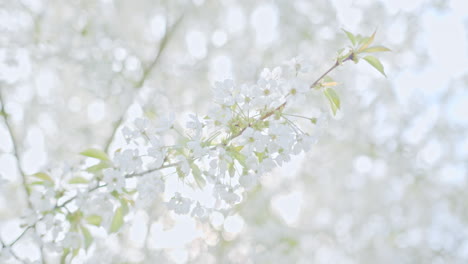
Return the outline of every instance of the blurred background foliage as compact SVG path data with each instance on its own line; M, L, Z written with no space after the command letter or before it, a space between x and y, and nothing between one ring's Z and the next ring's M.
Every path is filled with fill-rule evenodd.
M186 1L112 0L89 1L19 0L0 2L0 91L4 108L11 121L24 171L28 173L82 162L77 153L88 147L105 148L116 126L142 115L153 116L175 112L182 121L188 112L206 113L211 103L211 88L214 81L232 78L239 82L252 82L264 67L273 67L294 56L301 55L312 62L311 81L333 64L337 50L348 43L341 28L367 35L377 29L377 41L393 50L382 57L388 78L384 78L367 64L348 64L334 72L343 109L338 118L329 121L327 132L309 153L302 155L264 178L258 188L249 193L238 207L235 215L213 217L203 224L157 211L134 221L118 243L105 243L95 258L133 263L173 263L468 263L468 213L466 201L468 150L468 4L462 0L371 1L367 0L295 1L201 0ZM25 207L24 198L19 190L20 180L12 143L5 125L0 123L0 175L18 184L3 189L0 198L0 235L7 237L7 229ZM118 149L124 142L118 130L109 150ZM144 225L149 234L135 235L134 225ZM195 223L200 233L187 236ZM168 240L171 236L179 242L166 243L157 239Z

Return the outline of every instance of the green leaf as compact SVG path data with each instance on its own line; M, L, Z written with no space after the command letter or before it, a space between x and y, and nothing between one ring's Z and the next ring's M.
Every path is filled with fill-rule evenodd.
M330 103L332 109L333 115L336 115L337 110L341 109L340 108L340 100L338 95L332 88L328 88L324 90L324 93L326 97Z
M355 35L356 42L359 44L360 44L366 41L368 38L363 37L362 35L358 34L359 35Z
M384 52L391 51L391 50L383 46L373 46L375 47L370 47L363 50L361 52L373 53L374 52Z
M45 181L53 182L52 178L47 174L46 173L38 172L40 173L36 173L31 176L33 176L37 178L41 179Z
M235 174L236 170L233 162L229 164L228 169L229 174L231 178L235 176Z
M122 197L121 199L120 197L120 201L122 208L122 214L125 215L129 212L128 200L126 200L126 199Z
M197 184L200 188L204 188L206 186L206 182L202 175L202 173L198 166L196 164L192 163L191 165L192 171L192 173Z
M92 243L93 241L93 237L87 228L83 226L81 226L81 230L84 238L85 249L87 250Z
M34 181L27 184L31 186L36 185L50 185L50 182L40 181Z
M65 264L66 258L70 252L70 249L69 248L65 248L63 251L60 261L61 264Z
M102 170L109 167L109 164L106 162L101 162L97 164L89 167L87 168L86 169L87 172L94 173Z
M365 60L372 66L376 69L386 77L387 77L384 71L384 68L380 61L376 58L372 56L367 56L363 58Z
M75 178L70 179L68 183L71 184L87 184L89 181L86 179L82 177L78 176L77 177L73 177Z
M113 233L118 231L122 226L124 222L123 217L124 219L123 211L122 207L118 207L115 212L111 223L110 229L110 233Z
M90 215L85 218L85 219L88 224L94 225L99 227L100 226L102 221L102 217L98 215Z
M109 159L106 153L100 150L92 148L90 148L80 153L81 155L94 158L101 160L108 161Z
M264 152L254 152L257 157L260 163L261 162L264 160L265 156L266 156Z
M238 161L241 166L246 167L247 167L246 163L246 159L245 155L244 155L237 151L230 151L231 156Z
M344 31L348 38L354 46L355 44L356 46L356 38L351 32L344 30L346 29L341 29Z
M361 52L369 46L374 40L374 36L375 38L376 31L374 31L374 32L370 37L366 38L363 40L363 44L358 50L358 52Z

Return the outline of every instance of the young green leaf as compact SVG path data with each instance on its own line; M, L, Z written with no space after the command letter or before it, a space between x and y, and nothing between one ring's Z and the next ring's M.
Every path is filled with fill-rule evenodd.
M81 226L81 230L84 238L85 249L88 249L90 245L91 245L93 241L93 237L87 228L83 226Z
M128 215L129 209L129 205L128 207L129 200L128 200L123 197L121 197L120 200L122 210L122 214L124 217L127 213Z
M81 155L94 158L101 160L108 161L109 159L106 153L100 150L92 148L90 148L80 153Z
M94 173L102 170L109 167L109 163L107 162L101 162L97 164L89 167L87 168L86 169L87 172Z
M40 173L36 173L31 176L33 176L37 178L41 179L45 181L53 182L52 178L47 174L46 173L38 172Z
M85 218L87 223L93 225L100 227L98 226L100 226L102 221L102 217L98 215L90 215Z
M264 160L265 156L266 156L264 152L254 152L257 157L260 163L261 162Z
M197 184L201 189L205 187L206 183L206 182L202 175L201 171L198 166L194 163L191 164L192 172L193 176Z
M373 53L374 52L384 52L391 51L391 50L383 46L373 46L375 47L370 47L363 50L361 52Z
M376 30L370 37L365 39L365 41L363 41L363 45L358 49L358 52L361 52L369 46L374 40L374 36L375 38Z
M229 174L231 178L235 176L236 170L236 169L233 162L229 164L228 169Z
M365 60L372 66L376 69L386 77L387 77L384 71L384 68L380 61L376 58L372 56L367 56L363 58Z
M62 255L60 259L60 264L64 264L66 263L66 259L70 252L70 249L69 248L65 248L63 251Z
M241 166L246 167L247 167L246 160L246 156L241 153L237 151L233 150L234 151L230 151L231 157L232 157L238 161Z
M330 103L332 109L333 115L336 115L337 110L341 109L340 108L340 100L338 95L332 88L328 88L324 90L324 93L326 97Z
M352 46L356 45L356 37L350 32L345 30L345 29L341 29L344 31L348 38L351 42L354 45Z
M109 229L110 233L112 233L117 232L122 226L124 222L123 217L124 219L123 211L122 207L118 207L115 212L111 223L110 230Z
M77 177L73 177L75 178L70 179L68 183L71 184L87 184L89 181L86 179L82 177L78 176Z

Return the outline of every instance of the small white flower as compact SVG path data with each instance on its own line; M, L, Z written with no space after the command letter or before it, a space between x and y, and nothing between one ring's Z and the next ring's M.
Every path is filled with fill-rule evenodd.
M214 101L220 104L228 106L232 106L235 102L235 99L233 98L234 82L235 81L227 79L223 81L215 83L215 88L213 89Z
M250 127L249 127L242 133L241 138L241 144L245 145L242 151L245 155L246 154L250 155L252 152L254 150L258 152L263 152L267 146L268 140L268 136L264 135L259 131L255 130Z
M170 201L167 204L168 209L173 211L177 214L187 214L190 210L190 209L192 202L190 199L182 197L180 193L176 192L174 197L172 197Z
M225 126L233 117L232 111L227 107L216 106L212 108L211 109L208 115L211 120L213 120L215 126Z
M184 175L188 175L190 172L190 165L186 157L181 155L179 155L174 159L176 159L178 163L179 163L177 168L181 171L180 172L184 174Z
M201 206L199 202L198 201L196 205L192 210L191 216L193 217L204 218L206 217L207 210Z
M291 158L289 153L288 153L282 149L280 149L276 158L274 159L278 166L282 166L283 162L289 162Z
M307 60L301 56L297 56L286 62L286 64L291 70L297 74L298 73L306 73L310 70L311 66L311 65L310 61Z
M316 143L317 139L314 137L308 135L302 134L298 134L300 135L296 135L295 145L294 145L292 150L293 152L293 154L297 155L301 153L301 151L305 151L306 152L310 150L311 145Z
M59 233L63 231L63 222L58 219L54 215L50 214L48 214L42 220L45 225L47 231L51 233L52 237L54 240L58 237Z
M224 185L219 183L220 184L215 185L214 192L215 196L225 201L226 203L231 204L238 203L236 202L240 201L240 196L235 193L234 192L232 187Z
M165 184L161 177L162 177L161 173L157 171L153 172L145 175L140 178L137 187L139 198L144 199L149 198L154 196L158 193L160 193L164 192L165 186Z
M268 133L271 139L269 143L269 147L267 148L271 151L269 152L274 152L278 151L279 148L288 149L293 145L294 141L294 136L293 131L290 126L276 122L271 122L268 131Z
M200 139L202 135L203 124L200 121L197 115L192 114L190 115L189 116L191 120L192 121L188 121L186 125L187 128L193 131L193 138L196 139Z
M280 80L282 75L282 71L281 67L276 67L272 70L271 70L268 68L264 68L260 75L260 77L266 80L276 80L276 81Z
M161 167L166 157L166 152L165 150L158 147L149 147L147 151L149 156L153 157L154 159L152 165L152 167L157 168Z
M285 91L288 95L287 99L288 103L292 104L296 104L296 105L305 103L306 95L306 94L310 89L309 90L309 85L305 82L295 78L289 81L284 85Z
M261 173L265 173L270 171L277 166L273 159L269 157L265 158L264 158L260 164L258 172Z
M124 138L125 139L127 144L131 143L129 142L139 137L140 135L140 133L138 131L130 129L130 128L126 126L122 128L122 134Z
M193 157L196 158L198 158L205 155L208 151L208 148L204 147L201 145L201 141L197 140L192 140L194 141L189 141L187 144L187 146L191 151L193 153Z
M159 133L164 132L172 128L173 125L175 120L175 115L172 111L169 115L162 117L159 118L156 123L156 127L154 128L154 132Z
M34 190L31 195L30 198L31 202L35 209L41 211L41 212L51 210L55 205L53 200L55 195L55 194L54 190L50 189L46 189L48 190L42 191Z
M142 133L146 132L147 130L150 126L150 121L148 119L144 118L137 118L134 122L135 127Z
M112 169L107 169L103 171L104 178L103 179L104 182L107 183L107 187L111 193L113 191L121 192L125 185L125 178L123 174L119 171L111 168Z
M88 198L85 203L81 206L82 210L85 215L99 215L102 219L101 226L109 226L111 222L113 215L114 204L111 201L111 194L107 192L103 193L98 193Z
M214 175L223 175L227 172L228 164L232 162L232 160L231 156L227 154L225 149L222 147L217 147L214 151L210 152L210 157L214 158L209 162L210 168L210 173Z
M121 152L116 152L114 157L114 161L115 165L119 167L123 172L132 172L136 171L140 168L142 164L142 160L141 159L138 155L138 150L134 150L128 149Z

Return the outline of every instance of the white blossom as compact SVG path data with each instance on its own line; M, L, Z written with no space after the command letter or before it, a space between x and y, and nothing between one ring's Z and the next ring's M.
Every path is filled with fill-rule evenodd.
M55 194L54 190L53 190L49 188L43 191L39 190L35 190L31 193L30 200L36 210L42 211L46 211L50 210L55 206L54 201Z
M116 152L114 158L114 162L116 166L120 168L123 172L128 172L128 173L137 171L141 167L142 163L140 156L138 154L138 150L135 150L127 149L125 150L120 152Z
M182 197L180 193L176 192L175 194L167 204L168 209L173 211L177 214L188 214L189 211L191 206L192 202L190 199Z
M233 204L239 202L240 200L240 196L236 194L231 186L227 186L223 184L219 183L215 185L214 193L215 197L217 197L223 200L227 203L229 204Z
M207 210L203 207L201 206L199 202L197 202L196 206L192 209L191 216L194 217L201 218L205 218L207 215Z
M153 200L159 194L164 192L165 188L165 183L162 179L161 173L157 171L150 173L146 174L139 179L137 187L138 195L138 199L142 201L146 204Z
M119 192L119 193L123 191L123 189L125 186L125 177L121 171L114 169L107 169L103 171L103 176L104 174L103 181L108 184L107 185L107 189L108 188L110 192L115 191Z

